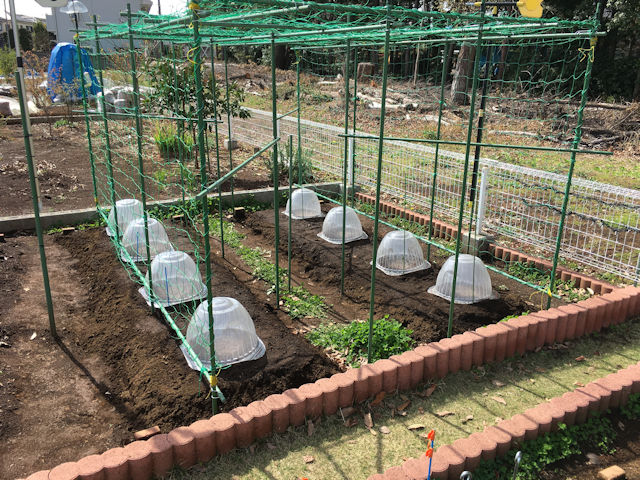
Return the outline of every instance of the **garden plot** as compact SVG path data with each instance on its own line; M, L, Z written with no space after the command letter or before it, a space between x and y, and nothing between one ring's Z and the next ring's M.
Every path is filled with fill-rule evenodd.
M292 221L292 285L301 285L312 293L324 297L324 302L328 307L325 318L312 316L301 319L296 328L306 331L324 322L344 323L368 319L371 269L373 221L359 215L364 231L370 238L346 244L344 296L340 296L341 245L332 245L318 236L323 224L323 218ZM397 320L412 331L412 338L418 344L431 342L446 337L449 307L449 301L427 293L427 289L435 284L438 273L448 255L433 247L430 261L432 268L400 276L389 276L379 271L376 277L375 318L390 317ZM493 288L499 293L498 297L467 305L455 304L454 333L459 333L527 312L537 311L546 306L546 297L532 288L490 271ZM245 237L241 242L248 247L267 249L273 244L275 235L273 209L250 213L245 220L235 223L235 228ZM280 266L286 269L287 247L287 216L280 214ZM390 231L389 227L380 224L380 238ZM552 306L563 304L560 300L553 299ZM253 284L252 288L265 289L264 285ZM331 208L327 205L322 205L325 213ZM242 263L242 259L227 257L235 261ZM281 285L283 291L287 288Z

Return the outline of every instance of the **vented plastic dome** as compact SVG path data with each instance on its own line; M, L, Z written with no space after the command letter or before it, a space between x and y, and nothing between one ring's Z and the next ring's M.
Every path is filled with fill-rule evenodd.
M331 209L328 213L323 223L322 231L317 235L321 238L333 244L342 244L343 214L343 207L339 206ZM357 214L351 207L346 207L345 238L346 243L369 238L363 230Z
M121 199L116 202L115 210L117 211L118 223L118 232L120 236L123 236L128 226L132 221L143 217L143 210L142 203L135 199ZM115 236L115 218L114 209L112 209L109 214L108 219L108 226L106 227L106 231L109 236ZM109 227L114 226L113 230Z
M287 215L291 215L291 218L296 220L300 219L317 218L323 216L318 198L314 191L306 188L300 188L293 191L291 197L287 202L284 214Z
M179 251L160 252L151 262L152 286L156 299L156 303L166 307L190 301L206 298L206 287L201 280L200 274L194 261L187 253ZM139 291L146 301L150 304L146 288L142 287ZM149 273L147 273L147 282L149 279Z
M475 303L492 298L497 298L497 294L492 291L491 279L487 270L484 264L480 258L467 254L460 254L459 257L456 284L455 299L454 303L459 304L470 304ZM455 261L455 256L451 256L447 260L440 271L436 281L436 285L428 289L428 292L446 299L450 301L453 282L453 273Z
M125 231L122 242L123 247L134 262L147 261L147 252L145 240L144 221L142 217L131 222ZM150 253L152 260L158 253L174 250L169 240L164 227L162 223L150 216L147 220L149 236L150 249ZM123 260L127 260L123 251L121 255Z
M385 235L380 244L377 257L376 267L388 275L397 276L430 268L430 264L424 258L422 250L417 239L412 233L402 230L394 230Z
M246 309L235 299L227 297L214 297L212 301L212 310L214 322L215 348L216 362L222 366L258 359L265 354L265 346L256 333L254 323ZM209 326L208 303L205 299L198 307L192 317L187 329L186 340L201 362L207 369L211 368L209 343ZM182 348L190 367L197 370L193 361L182 346Z

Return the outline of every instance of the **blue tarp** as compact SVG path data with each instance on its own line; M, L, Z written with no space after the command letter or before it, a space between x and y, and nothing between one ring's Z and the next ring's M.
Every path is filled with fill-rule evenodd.
M80 68L77 55L77 48L75 44L62 42L56 45L52 51L48 68L48 72L47 87L49 94L53 100L61 100L68 98L74 100L82 98L82 91L80 81ZM100 90L90 58L87 52L81 48L82 62L85 73L85 87L88 95L96 95Z

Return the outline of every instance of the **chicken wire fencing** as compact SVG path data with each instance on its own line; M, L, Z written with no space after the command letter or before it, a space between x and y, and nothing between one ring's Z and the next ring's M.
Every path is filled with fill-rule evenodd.
M574 177L572 185L561 250L562 261L594 268L632 282L638 281L640 252L640 191ZM500 243L515 246L524 244L546 259L553 256L566 179L565 175L514 165L488 158L480 158L480 170L486 169L487 193L483 233L495 235ZM382 183L382 191L428 213L431 203L432 179L436 149L429 146L390 140L385 142ZM302 119L301 124L302 151L311 159L314 168L334 179L342 176L344 156L343 128ZM438 153L439 170L437 175L434 202L436 218L454 222L459 208L464 154L441 148ZM354 143L354 178L357 186L370 191L376 186L377 143L374 139L358 139ZM264 144L271 136L271 113L250 108L251 117L246 119L233 118L232 123L234 139L255 146ZM278 122L280 134L284 137L291 134L297 143L297 118L283 117Z

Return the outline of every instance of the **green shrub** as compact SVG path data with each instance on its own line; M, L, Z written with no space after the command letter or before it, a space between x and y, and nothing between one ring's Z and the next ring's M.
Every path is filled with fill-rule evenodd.
M189 154L193 148L194 142L190 135L184 133L180 136L175 125L170 123L156 123L154 127L153 138L161 154L166 155L178 155L181 149L184 154Z
M0 49L0 75L4 76L7 81L12 81L14 73L16 69L16 58L14 50L5 47L5 48Z
M348 363L353 366L358 366L367 355L368 345L369 326L368 322L355 321L345 326L341 326L333 324L323 324L307 334L307 338L312 344L325 348L332 348L343 353ZM393 355L405 352L414 344L410 336L412 331L405 328L397 321L386 315L382 318L374 321L372 332L372 361L388 358Z

